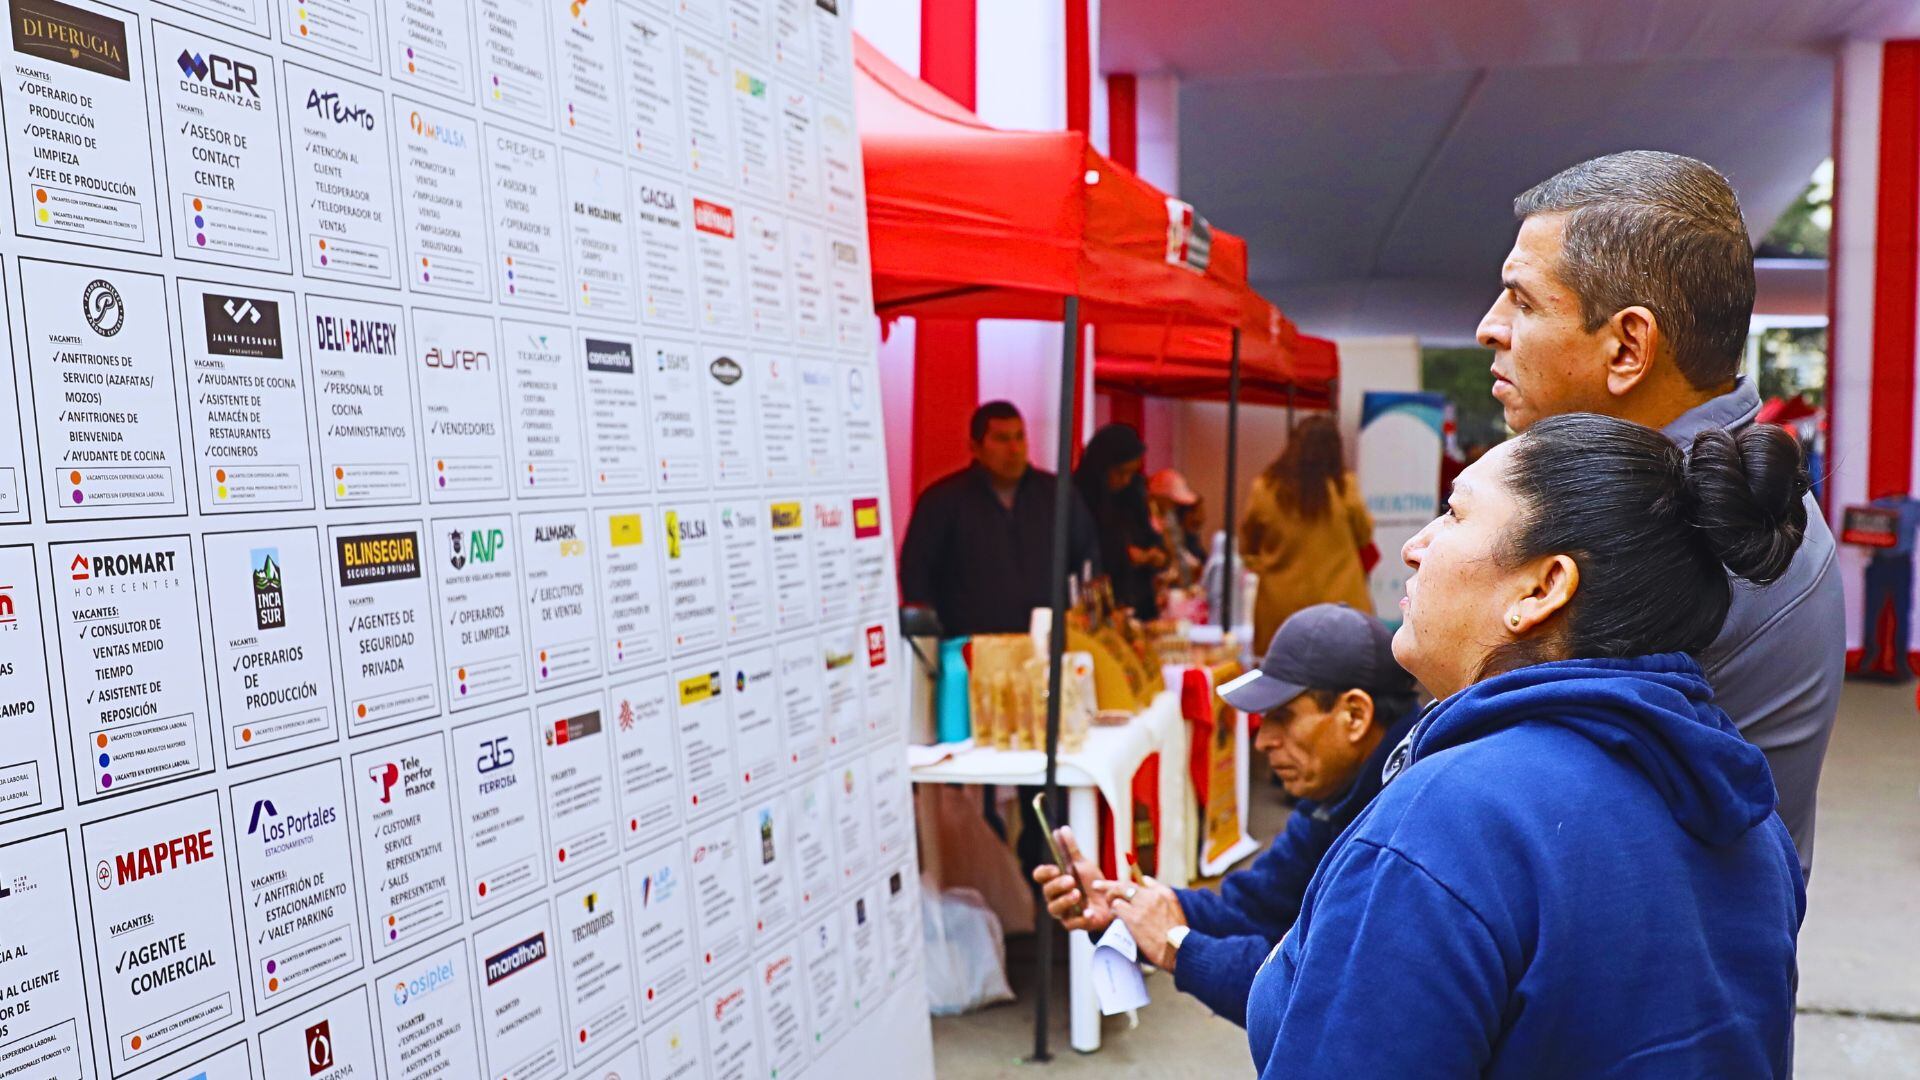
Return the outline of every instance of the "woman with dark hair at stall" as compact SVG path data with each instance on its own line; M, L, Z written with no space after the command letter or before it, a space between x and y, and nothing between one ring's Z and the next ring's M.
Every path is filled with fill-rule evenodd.
M1345 468L1342 441L1337 424L1330 416L1311 416L1296 424L1284 449L1253 482L1247 512L1239 525L1239 545L1244 564L1259 577L1253 616L1255 656L1262 654L1276 629L1295 612L1321 602L1344 603L1364 612L1372 612L1365 557L1379 558L1372 539L1373 525L1355 478Z
M1766 761L1721 712L1693 656L1714 640L1731 604L1730 573L1760 585L1784 573L1805 532L1807 476L1798 444L1779 427L1702 431L1685 454L1658 432L1621 420L1577 413L1541 420L1461 473L1446 511L1403 547L1412 571L1393 655L1438 699L1387 763L1388 784L1323 858L1292 931L1267 959L1250 992L1247 1031L1263 1077L1776 1077L1790 1074L1796 938L1805 907L1803 880Z
M1098 428L1083 450L1072 479L1094 518L1100 546L1101 566L1107 570L1117 604L1131 608L1136 617L1146 622L1159 616L1155 580L1169 560L1160 534L1152 521L1143 469L1146 446L1137 432L1126 424L1114 423Z

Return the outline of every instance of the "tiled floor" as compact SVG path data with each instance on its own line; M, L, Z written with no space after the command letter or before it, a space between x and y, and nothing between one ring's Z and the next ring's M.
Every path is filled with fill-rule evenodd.
M1823 777L1815 871L1800 945L1802 1014L1796 1028L1797 1076L1814 1080L1920 1080L1920 719L1913 688L1849 683ZM1124 1075L1175 1079L1252 1075L1244 1033L1173 989L1169 976L1156 975L1149 981L1155 1003L1142 1012L1140 1028L1130 1030L1124 1017L1106 1020L1102 1051L1082 1057L1066 1047L1063 959L1056 963L1051 1064L1043 1067L1023 1063L1032 1048L1032 947L1027 941L1009 942L1009 976L1021 1000L976 1014L934 1021L936 1059L941 1080L1005 1077ZM1270 835L1285 817L1271 786L1253 784L1255 835Z

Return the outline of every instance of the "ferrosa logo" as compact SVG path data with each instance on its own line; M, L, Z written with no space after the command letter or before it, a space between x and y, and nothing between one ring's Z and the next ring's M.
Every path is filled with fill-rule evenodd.
M14 49L21 53L125 81L130 81L130 69L127 60L127 30L125 24L54 0L24 0L12 6L12 33Z
M260 298L208 293L202 295L205 346L209 355L281 359L285 356L278 302Z
M122 299L114 286L104 279L95 279L88 284L83 292L83 312L90 327L103 337L113 337L124 325L126 313Z

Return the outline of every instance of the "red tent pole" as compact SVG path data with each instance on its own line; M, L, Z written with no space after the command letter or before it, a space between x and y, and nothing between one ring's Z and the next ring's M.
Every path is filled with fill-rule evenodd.
M1067 466L1072 460L1074 434L1071 420L1078 412L1079 297L1070 295L1064 300L1058 439L1058 470L1056 476L1050 587L1051 606L1044 798L1049 821L1063 821L1057 778L1068 590L1067 586L1070 532L1075 492ZM1044 1062L1052 1059L1048 1047L1052 952L1052 918L1043 908L1037 914L1038 986L1035 998L1035 1024L1033 1061Z
M1239 401L1241 390L1241 331L1237 326L1232 330L1229 379L1225 493L1224 504L1225 525L1224 556L1219 622L1224 632L1231 632L1233 625L1233 604L1238 585L1237 576L1233 571L1235 550L1237 486L1237 433Z

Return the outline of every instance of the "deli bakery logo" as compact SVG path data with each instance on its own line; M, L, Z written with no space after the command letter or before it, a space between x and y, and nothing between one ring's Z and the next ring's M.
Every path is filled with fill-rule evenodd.
M256 111L262 109L261 96L258 89L258 72L254 65L214 53L203 54L184 48L175 61L183 75L179 86L187 93L210 98Z
M636 361L632 343L592 338L585 338L587 369L591 372L620 375L633 375L636 371Z
M312 326L314 346L321 352L367 354L382 356L398 355L399 350L399 327L397 323L381 319L347 317L323 313L314 313Z
M339 583L342 587L377 584L390 581L416 579L421 576L418 537L414 532L391 532L342 536L335 539Z
M127 31L124 23L52 0L25 0L12 6L12 30L14 51L130 82L130 69L127 58Z
M548 952L547 936L542 931L487 958L485 964L486 981L488 986L492 986L545 959Z
M285 626L284 596L277 548L273 548L251 549L252 582L255 605L257 629L264 631Z
M734 213L729 207L696 198L693 201L693 214L695 226L699 231L729 239L735 238Z
M248 297L209 293L202 295L205 347L209 355L282 359L284 354L279 307L277 301Z

